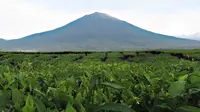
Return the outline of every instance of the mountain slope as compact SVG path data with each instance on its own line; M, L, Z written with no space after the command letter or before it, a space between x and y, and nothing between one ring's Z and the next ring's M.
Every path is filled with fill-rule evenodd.
M164 35L158 34L144 30L136 26L130 24L126 22L110 16L106 14L96 12L90 15L86 15L62 27L49 31L35 34L19 39L8 41L4 49L9 50L27 50L50 51L56 51L79 50L124 50L145 49L169 48L192 48L199 47L200 42L191 40L182 39Z
M0 38L0 51L4 46L5 48L6 42L6 40Z

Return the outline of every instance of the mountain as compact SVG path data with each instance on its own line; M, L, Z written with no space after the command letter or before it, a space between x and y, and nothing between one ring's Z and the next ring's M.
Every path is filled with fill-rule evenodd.
M6 44L6 40L0 38L0 52L4 47L5 49Z
M6 41L2 38L0 38L0 42Z
M5 40L1 38L0 39L0 46L1 46L6 43L6 40Z
M200 47L200 42L192 40L178 38L155 33L148 31L116 18L109 15L102 13L97 12L84 16L68 24L59 28L53 30L35 34L18 39L7 41L5 45L0 47L5 50L19 50L54 51L73 51L75 50L82 51L80 50L89 51L120 50L153 49L157 49L161 48L165 49L176 48L195 48Z
M6 41L4 39L0 38L0 42Z

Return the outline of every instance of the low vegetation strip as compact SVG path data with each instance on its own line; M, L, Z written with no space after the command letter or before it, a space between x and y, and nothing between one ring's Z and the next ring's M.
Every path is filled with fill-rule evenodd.
M182 59L192 61L200 61L200 55L199 58L193 57L190 56L183 53L178 53L170 52L156 51L144 51L142 52L136 52L137 56L141 53L151 54L155 55L166 54L171 54L169 55L179 58L177 59Z

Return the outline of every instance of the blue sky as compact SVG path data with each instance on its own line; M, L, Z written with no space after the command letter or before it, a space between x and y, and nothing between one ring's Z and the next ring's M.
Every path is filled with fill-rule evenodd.
M97 11L109 14L120 19L122 19L132 24L151 31L164 34L171 35L188 35L200 32L200 0L0 0L0 38L9 39L19 38L31 34L44 31L53 29L64 25L80 17Z

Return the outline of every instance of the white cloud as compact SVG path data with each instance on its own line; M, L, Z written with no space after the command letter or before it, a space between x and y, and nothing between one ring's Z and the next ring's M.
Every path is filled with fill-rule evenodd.
M0 38L11 39L23 37L31 34L49 30L62 26L86 14L94 12L94 10L88 11L77 11L77 10L73 12L64 10L58 10L48 9L44 7L31 3L26 0L0 0ZM133 10L127 10L129 9L123 10L110 10L99 10L98 11L107 13L120 19L125 20L135 25L148 30L159 33L170 35L187 35L195 33L200 31L200 15L198 10L183 10L171 13L165 13L145 11Z

